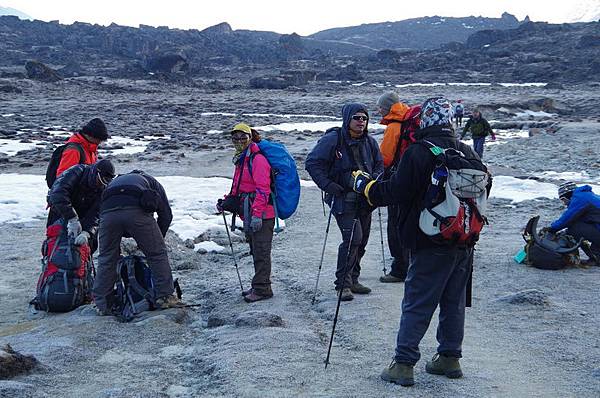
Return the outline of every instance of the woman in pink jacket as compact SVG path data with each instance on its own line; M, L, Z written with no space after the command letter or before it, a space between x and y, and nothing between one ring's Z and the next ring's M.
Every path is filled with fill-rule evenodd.
M253 258L255 271L251 289L243 292L244 300L249 303L273 297L270 278L271 272L271 255L272 241L275 222L275 211L271 201L271 166L257 145L261 138L257 131L243 123L239 123L231 130L231 139L236 151L233 160L235 168L231 192L217 202L217 208L221 211L226 210L236 213L243 220L244 230Z

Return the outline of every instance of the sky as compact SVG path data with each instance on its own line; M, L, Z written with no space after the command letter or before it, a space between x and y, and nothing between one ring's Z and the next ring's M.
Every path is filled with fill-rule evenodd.
M353 0L305 0L292 2L281 0L233 0L221 1L163 0L112 0L92 1L70 0L0 0L0 6L14 8L40 20L58 20L65 25L77 21L107 25L112 22L123 25L136 27L140 24L187 29L202 29L226 21L235 29L244 29L274 31L280 33L296 33L306 35L328 28L359 25L365 23L396 21L412 18L435 15L449 17L474 16L499 17L505 10L521 20L527 15L534 21L545 21L555 23L598 20L600 16L600 0L572 0L557 2L545 0L478 0L446 1L430 0L426 2L380 1L369 6L369 2Z

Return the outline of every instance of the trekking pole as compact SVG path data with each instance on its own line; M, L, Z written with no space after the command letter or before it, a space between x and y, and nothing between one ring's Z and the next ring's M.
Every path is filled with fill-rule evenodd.
M235 255L229 230L224 211L222 214L228 238L232 256L234 261L234 263L238 278L240 286L242 292L244 291L242 282L241 277L239 271L237 260Z
M321 200L323 211L324 218L326 216L325 205L324 191L321 190Z
M346 271L340 287L338 297L336 309L328 349L327 356L325 360L325 368L326 370L329 363L330 354L331 350L336 326L341 302L341 298L344 287L344 284L349 271L350 272L352 271L348 267L349 263L352 244L354 233L358 220L356 215L352 224L352 229L349 241L349 245L347 254L346 259ZM354 265L353 263L352 267L353 269Z
M383 273L385 277L387 274L386 264L385 259L385 254L383 236L382 222L381 209L382 208L378 207L379 226L380 232L380 238L382 254L383 266Z
M334 201L332 201L330 210L326 229L325 233L325 237L322 249L320 261L318 269L318 272L316 280L315 289L312 299L311 305L314 305L318 288L319 280L323 262L326 245L327 240L332 216L333 208Z

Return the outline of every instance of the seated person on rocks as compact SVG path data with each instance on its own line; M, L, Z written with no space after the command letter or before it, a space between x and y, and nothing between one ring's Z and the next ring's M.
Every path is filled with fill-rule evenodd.
M93 289L93 296L99 315L111 315L115 299L113 290L118 278L117 266L120 256L120 245L122 237L132 237L145 256L152 273L156 296L155 307L161 309L180 306L181 302L174 294L174 284L164 239L172 220L172 212L164 188L156 179L140 170L135 170L130 173L118 176L110 183L102 197L100 208L98 267ZM153 218L156 211L158 218Z
M78 164L65 171L53 184L47 198L50 209L47 221L47 228L61 218L67 221L68 235L74 237L76 245L89 244L92 254L97 249L96 239L101 195L105 188L115 175L115 168L109 160L103 160L91 165Z
M591 257L587 264L590 265L600 265L600 196L593 193L592 189L589 185L585 185L578 187L574 182L567 182L559 186L558 191L559 198L567 208L565 212L555 221L550 225L549 232L556 232L567 228L567 233L573 236L577 239L583 238L591 243Z
M259 133L244 123L239 123L231 130L231 139L235 152L233 158L233 162L235 166L231 192L217 202L217 209L221 212L225 210L238 214L243 221L243 227L253 259L255 274L252 280L252 288L242 293L245 301L250 303L274 297L271 285L271 256L272 244L275 222L275 210L270 200L271 192L271 167L265 156L261 154L257 143L261 140ZM236 203L231 209L231 202ZM250 171L250 162L252 162L252 168Z

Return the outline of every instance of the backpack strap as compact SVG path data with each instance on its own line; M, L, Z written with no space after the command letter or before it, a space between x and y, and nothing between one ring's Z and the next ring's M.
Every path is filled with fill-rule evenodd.
M72 142L66 144L63 150L63 154L67 149L74 148L78 149L79 155L79 162L77 163L81 164L85 163L86 157L85 151L83 147L80 143Z

